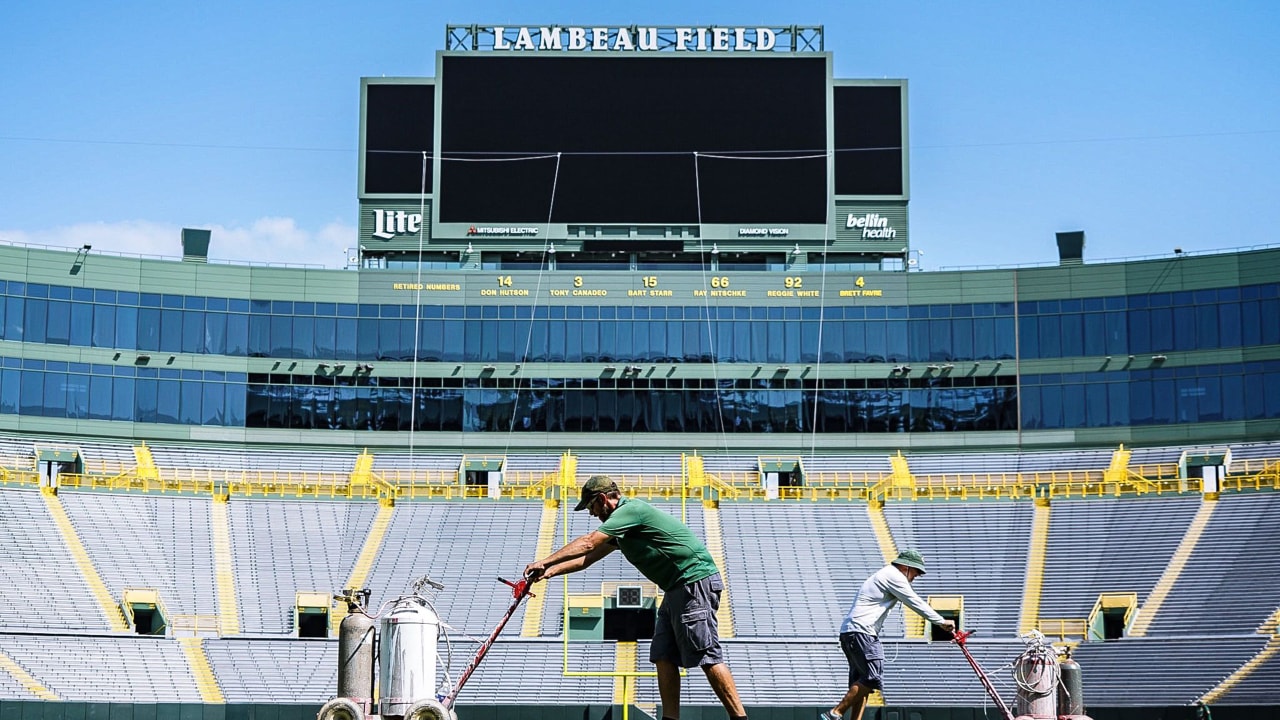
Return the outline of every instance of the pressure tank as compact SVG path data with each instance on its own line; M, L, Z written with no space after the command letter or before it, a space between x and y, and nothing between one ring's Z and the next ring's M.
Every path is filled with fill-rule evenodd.
M1059 662L1061 677L1058 687L1058 706L1059 720L1090 720L1086 714L1083 697L1083 683L1080 665L1068 655Z
M382 618L380 637L380 715L403 716L416 702L422 700L435 700L439 618L423 598L416 596L401 597Z
M375 654L375 622L352 604L348 604L348 614L341 622L339 628L339 663L337 685L337 697L350 699L358 705L365 714L370 714L374 691Z
M1041 647L1031 647L1016 659L1013 670L1017 686L1017 694L1015 706L1015 714L1019 720L1057 720L1057 690L1059 675L1059 666L1058 661L1051 648Z

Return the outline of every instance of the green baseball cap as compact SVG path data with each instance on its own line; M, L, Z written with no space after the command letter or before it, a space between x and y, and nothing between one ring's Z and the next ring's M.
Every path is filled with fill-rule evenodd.
M901 565L919 570L922 575L926 573L923 557L918 551L911 549L903 549L892 563Z
M580 511L588 507L592 501L597 495L618 490L617 485L609 476L603 475L596 475L590 477L584 484L581 490L580 501L574 509L576 511Z

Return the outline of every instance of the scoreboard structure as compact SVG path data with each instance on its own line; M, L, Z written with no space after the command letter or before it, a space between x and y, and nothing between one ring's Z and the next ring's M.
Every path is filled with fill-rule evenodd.
M863 270L905 269L909 250L907 205L909 197L906 80L835 79L820 27L537 27L449 26L445 50L436 53L434 77L362 79L358 194L361 263L367 267L450 269L555 269L576 263L594 270L719 265L801 271L820 262Z

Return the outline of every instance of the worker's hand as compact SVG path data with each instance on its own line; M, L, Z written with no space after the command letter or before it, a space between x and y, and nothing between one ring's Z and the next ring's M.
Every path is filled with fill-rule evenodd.
M937 623L937 626L949 633L954 634L956 630L956 625L954 621L949 619L944 619L941 623Z
M524 570L524 579L531 583L534 583L544 579L546 572L546 566L540 561L536 561L527 565Z

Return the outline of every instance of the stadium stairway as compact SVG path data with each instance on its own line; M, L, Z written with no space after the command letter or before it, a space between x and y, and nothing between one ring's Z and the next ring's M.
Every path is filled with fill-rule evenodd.
M1137 617L1127 634L1131 637L1145 637L1162 604L1177 581L1196 547L1217 505L1217 497L1204 496L1201 501L1201 505L1165 569L1140 609Z
M392 498L384 497L379 500L379 508L355 563L344 588L358 590L365 587L373 565L387 532L394 514L395 506ZM337 638L340 625L346 614L345 609L340 609L330 615L330 635Z
M1215 704L1234 687L1241 683L1280 651L1280 635L1272 635L1266 645L1253 657L1215 687L1201 697L1200 702L1206 705Z
M42 488L41 494L52 518L62 535L70 553L103 612L112 630L126 633L129 629L119 605L115 602L93 563L69 518L54 488Z
M614 680L613 687L613 705L626 705L634 703L636 697L635 678L622 675L635 673L637 667L638 643L633 641L619 641L615 643L614 662L614 671L619 674Z
M868 503L867 510L871 525L875 533L882 556L886 564L897 558L898 550L885 516L882 501L873 501ZM905 638L924 638L924 619L912 612L904 612Z
M29 692L38 699L48 701L58 701L62 698L47 688L15 661L4 653L0 651L0 669L7 673L11 676Z
M712 503L705 503L703 507L705 540L708 549L721 575L723 583L723 589L720 603L717 613L718 632L721 639L736 637L736 632L733 620L731 596L727 579L726 564L721 521L720 522L719 508Z
M539 525L538 538L534 555L537 559L546 557L552 552L558 515L559 503L553 499L544 500ZM526 604L521 633L521 637L538 637L540 634L547 592L544 585L544 591L530 596Z
M1041 602L1051 511L1051 507L1048 498L1036 498L1031 531L1023 599L1019 622L1019 633L1026 633L1038 628L1040 602Z
M209 704L225 704L225 698L213 670L203 646L203 639L198 637L184 637L178 639L184 655L194 677L203 702Z
M214 497L211 508L211 530L219 613L219 633L223 636L236 635L240 633L239 611L236 592L236 585L232 558L227 499L226 495Z

